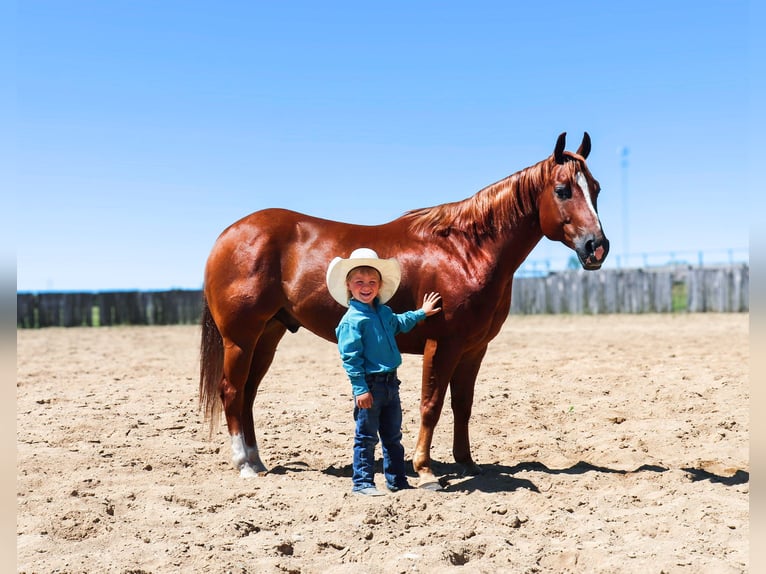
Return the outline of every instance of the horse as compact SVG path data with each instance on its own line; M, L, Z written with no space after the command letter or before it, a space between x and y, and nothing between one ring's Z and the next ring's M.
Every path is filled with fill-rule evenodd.
M420 487L440 489L430 456L433 435L449 388L454 421L452 455L466 476L483 472L471 456L469 429L476 379L489 343L498 333L509 314L513 274L543 237L563 243L575 252L584 270L599 270L610 249L596 208L600 187L585 163L591 149L591 139L586 131L577 152L565 151L566 132L559 135L551 156L482 189L465 200L408 211L398 218L380 225L358 225L322 219L280 208L258 210L227 227L215 241L205 266L201 327L199 401L212 432L223 410L231 442L232 460L243 478L266 474L256 439L253 411L257 391L273 360L277 346L286 332L305 328L328 341L336 342L334 330L345 310L330 295L325 283L326 267L335 256L347 257L356 247L370 247L382 258L396 257L401 267L401 284L388 304L397 312L417 308L425 292L439 291L443 310L397 339L402 353L423 355L419 431L412 462Z

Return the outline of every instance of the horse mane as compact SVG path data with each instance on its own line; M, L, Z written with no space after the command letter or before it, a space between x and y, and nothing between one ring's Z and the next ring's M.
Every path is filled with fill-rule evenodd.
M477 240L487 237L494 237L502 228L514 226L526 216L537 211L537 194L542 184L549 175L551 163L549 160L543 160L482 189L467 199L425 208L416 209L406 212L403 217L409 220L409 226L412 231L426 235L432 234L445 236L458 232Z

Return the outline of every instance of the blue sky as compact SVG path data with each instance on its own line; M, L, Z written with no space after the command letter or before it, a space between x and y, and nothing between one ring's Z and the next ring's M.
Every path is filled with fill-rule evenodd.
M753 16L748 2L651 1L638 3L568 2L241 2L49 0L17 3L13 23L13 93L2 113L13 128L13 142L1 144L12 160L12 241L18 291L200 288L205 260L217 235L233 221L265 207L285 207L328 218L363 224L383 223L410 209L466 198L485 186L550 155L560 132L568 132L568 149L576 149L585 130L593 137L590 170L601 183L600 216L613 246L608 265L647 260L714 258L747 258L750 229L750 146L754 140ZM571 252L544 239L529 259L563 266ZM621 166L622 149L628 148L627 167Z

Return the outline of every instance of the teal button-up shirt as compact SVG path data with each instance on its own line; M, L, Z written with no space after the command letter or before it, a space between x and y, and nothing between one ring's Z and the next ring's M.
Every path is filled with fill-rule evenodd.
M351 299L347 310L335 331L338 342L338 347L344 368L351 382L353 395L357 396L370 391L364 377L368 374L391 372L401 365L402 359L395 338L396 334L409 332L419 321L425 320L426 314L422 309L396 314L388 306L379 303L377 299L375 307Z

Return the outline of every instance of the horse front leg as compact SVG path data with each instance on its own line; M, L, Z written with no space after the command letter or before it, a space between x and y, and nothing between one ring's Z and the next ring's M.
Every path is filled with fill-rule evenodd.
M475 385L482 359L486 351L486 347L478 353L468 358L464 357L455 370L450 383L451 405L454 417L453 442L453 455L456 462L462 466L464 474L473 476L481 474L482 470L474 461L471 454L469 431L469 421L471 416Z
M418 486L425 489L437 490L441 487L431 467L431 459L430 452L435 428L441 413L451 372L450 364L442 359L448 353L442 352L439 348L436 340L429 339L424 348L420 411L420 428L413 458L413 466L419 477Z

